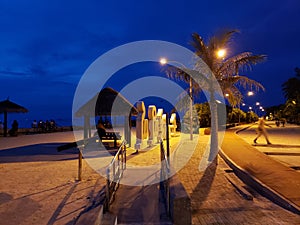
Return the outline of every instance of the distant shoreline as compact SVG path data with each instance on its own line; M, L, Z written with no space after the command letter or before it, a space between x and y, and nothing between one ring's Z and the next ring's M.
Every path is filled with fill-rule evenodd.
M72 131L73 129L73 127L71 126L60 126L62 127L58 127L53 131L39 131L35 128L19 128L18 130L18 134L23 135L37 134L48 133L63 132ZM3 136L3 130L4 129L0 130L0 136Z

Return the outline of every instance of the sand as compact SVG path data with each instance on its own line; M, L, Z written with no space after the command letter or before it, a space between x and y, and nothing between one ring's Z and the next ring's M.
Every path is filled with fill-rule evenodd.
M0 137L0 177L2 178L0 184L0 225L19 224L25 225L34 224L45 224L49 225L68 224L73 224L80 213L87 207L92 204L92 200L98 195L105 183L104 178L90 168L84 160L83 163L83 178L81 182L77 181L78 167L78 150L75 148L60 152L55 149L63 143L74 141L74 137L72 132L59 132L55 133L28 135L24 135L16 137Z

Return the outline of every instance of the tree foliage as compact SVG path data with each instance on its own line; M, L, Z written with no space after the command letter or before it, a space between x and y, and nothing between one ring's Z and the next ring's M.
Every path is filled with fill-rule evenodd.
M282 85L282 90L287 101L288 100L295 100L300 99L300 70L299 68L295 68L295 72L296 74L294 77L290 78L285 82Z
M224 95L228 93L228 101L232 106L236 106L241 103L243 97L240 90L241 88L248 89L246 88L254 89L264 89L264 87L258 82L249 78L246 76L241 74L252 69L252 66L262 62L266 60L266 55L254 55L250 52L245 52L226 58L220 58L217 54L218 50L223 49L230 49L230 43L233 39L233 37L238 31L236 30L226 30L219 33L209 39L207 43L205 43L202 37L197 33L193 33L191 43L195 50L196 55L198 55L208 66L217 80L222 90ZM196 67L202 67L202 62L199 62Z

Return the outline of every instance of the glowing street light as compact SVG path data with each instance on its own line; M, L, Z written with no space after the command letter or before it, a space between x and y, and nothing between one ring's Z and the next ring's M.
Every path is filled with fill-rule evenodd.
M252 107L250 105L249 110L252 110Z
M254 94L254 92L252 91L250 91L246 94L249 96L253 96Z
M227 93L224 95L227 97L229 97L229 94Z
M160 58L160 64L163 65L167 64L168 60L165 58Z
M259 106L261 104L258 102L256 102L256 106Z
M219 49L216 54L218 58L224 58L226 54L226 50L224 49Z

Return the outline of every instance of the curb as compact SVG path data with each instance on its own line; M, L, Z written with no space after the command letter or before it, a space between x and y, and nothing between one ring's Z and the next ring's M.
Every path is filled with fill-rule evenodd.
M225 177L233 186L234 187L235 187L238 193L245 199L250 201L251 200L252 202L253 198L252 194L251 194L241 185L242 181L238 179L234 173L233 174L228 173L224 175L226 176Z
M226 155L220 147L219 152L219 154L229 166L233 169L235 173L243 182L252 187L261 194L277 204L288 210L300 215L300 207L295 204L288 199L265 184L247 172L233 161L230 157ZM234 132L235 136L237 133L250 127L251 126L244 128L243 128Z

